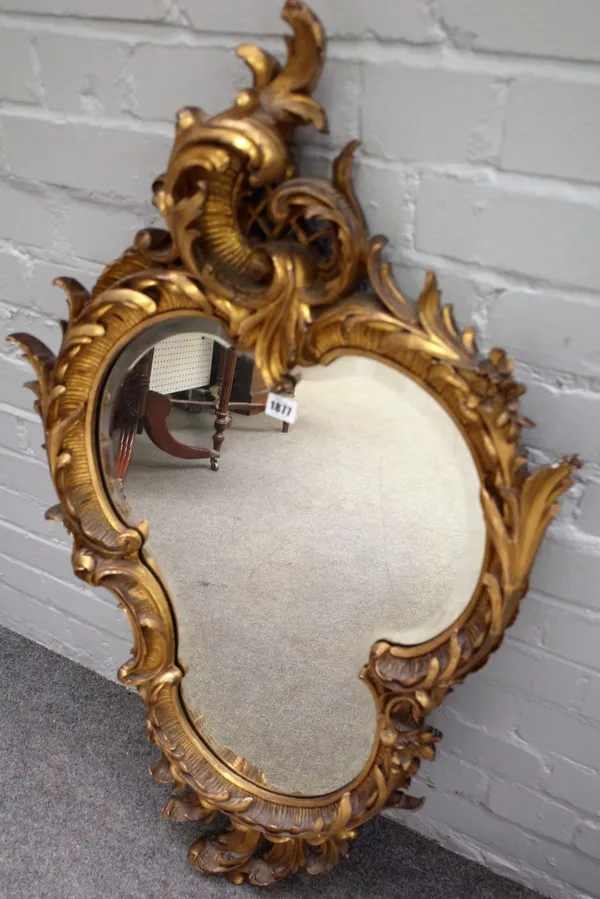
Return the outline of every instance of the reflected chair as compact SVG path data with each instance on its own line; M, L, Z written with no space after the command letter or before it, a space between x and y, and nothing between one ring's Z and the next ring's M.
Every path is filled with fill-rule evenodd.
M168 394L154 389L156 368L164 368L164 341L145 354L126 375L116 400L111 431L119 433L115 457L115 473L120 482L124 480L131 461L136 435L145 431L152 442L164 452L176 458L194 460L209 459L212 471L219 471L221 447L234 412L250 415L265 412L267 392L257 369L252 369L252 394L264 395L257 401L231 402L238 355L234 349L224 347L211 340L211 353L218 352L216 383L209 386L211 365L207 369L205 382L190 389L189 372L186 380L170 384L180 388ZM212 449L183 443L176 439L169 428L167 420L173 406L179 406L190 412L213 411L215 415ZM290 376L278 391L293 396L296 381ZM182 335L200 340L209 340L201 335ZM283 423L282 431L287 434L289 423ZM198 392L206 398L197 400ZM180 386L184 383L188 385L185 390ZM186 398L181 395L185 392L190 393ZM200 370L196 377L202 376Z

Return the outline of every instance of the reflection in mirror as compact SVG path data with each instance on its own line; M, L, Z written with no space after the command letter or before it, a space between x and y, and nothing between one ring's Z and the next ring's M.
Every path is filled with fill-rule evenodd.
M374 700L359 674L375 639L413 645L432 639L459 617L469 603L478 583L487 545L478 472L464 438L442 405L407 376L370 358L342 356L328 366L300 371L277 389L296 396L299 418L288 428L264 413L267 389L251 360L230 350L215 325L194 319L194 326L180 322L153 345L130 346L116 364L105 388L101 426L107 480L115 489L115 503L131 521L149 520L149 547L167 581L177 616L179 661L186 671L181 692L193 725L221 759L256 782L288 794L321 795L342 788L360 774L373 752L377 724Z

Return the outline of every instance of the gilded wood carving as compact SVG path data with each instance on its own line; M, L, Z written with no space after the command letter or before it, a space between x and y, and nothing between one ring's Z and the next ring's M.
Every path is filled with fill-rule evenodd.
M60 502L47 514L62 521L73 537L73 570L87 583L112 590L129 618L134 637L133 655L118 672L123 683L137 687L147 706L148 734L163 754L151 774L174 788L163 814L176 821L208 821L219 811L229 815L229 828L219 836L200 840L190 848L189 859L200 871L226 874L231 881L268 885L301 868L312 874L328 871L344 856L360 825L387 807L416 808L423 802L406 792L422 760L432 761L440 734L423 722L450 689L484 664L516 617L536 551L577 460L572 458L530 473L518 445L523 425L517 402L524 389L513 379L510 362L499 348L484 357L477 352L473 331L458 332L449 306L442 306L434 274L429 274L417 303L408 302L394 284L390 267L383 260L384 238L370 237L352 185L353 142L336 159L330 180L297 177L290 149L294 128L308 124L325 131L326 113L312 96L324 62L325 41L321 25L302 2L287 0L282 14L291 29L285 65L257 47L243 44L237 51L253 72L253 86L238 94L231 109L210 118L195 108L180 111L168 169L154 183L154 201L168 227L142 231L121 258L107 267L90 294L74 280L58 279L70 303L62 344L56 357L34 336L14 335L35 370L36 405L44 424L49 464ZM358 778L341 791L313 799L278 794L252 782L212 751L196 733L183 706L180 689L183 674L176 655L175 628L168 589L154 561L144 552L148 523L127 524L109 497L100 467L97 427L101 389L118 354L140 332L164 321L191 315L218 321L234 347L252 352L267 384L277 383L294 365L324 365L343 353L376 358L412 376L440 401L460 428L478 466L488 537L484 572L469 605L457 621L431 642L412 647L376 642L360 675L370 687L378 714L377 741L370 761Z

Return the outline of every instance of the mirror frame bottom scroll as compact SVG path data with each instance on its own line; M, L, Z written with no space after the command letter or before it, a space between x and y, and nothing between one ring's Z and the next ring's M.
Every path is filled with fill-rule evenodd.
M163 812L175 821L208 821L219 811L230 816L226 832L199 840L190 850L189 858L202 872L225 873L232 881L268 885L301 868L312 874L328 871L344 856L360 825L387 807L416 808L422 803L406 792L422 760L433 760L440 733L425 724L425 718L467 674L483 666L516 616L536 551L577 462L573 457L529 474L518 446L522 425L517 399L525 390L512 378L510 361L496 348L486 358L477 354L472 331L458 332L448 307L441 307L435 277L429 275L417 304L408 302L393 284L389 268L380 261L384 240L370 239L351 184L352 144L337 159L331 181L296 178L287 146L292 127L303 122L325 125L319 104L310 97L322 65L324 46L322 27L302 2L287 0L283 15L294 30L285 67L258 48L239 48L254 72L254 88L241 94L234 110L210 120L194 110L183 110L168 170L155 184L155 199L170 232L142 231L132 248L104 271L90 295L76 281L58 279L68 294L70 313L57 357L31 335L13 335L36 371L37 404L44 426L49 464L60 502L48 514L63 521L73 538L73 568L89 584L111 589L125 610L134 634L133 656L119 671L121 681L138 689L147 706L148 735L162 753L151 774L175 790ZM462 615L435 639L415 647L376 642L361 673L376 702L378 726L372 757L353 784L319 798L282 795L257 785L219 758L193 729L182 702L174 614L166 581L145 547L148 525L126 523L112 502L102 472L97 427L102 387L121 350L145 330L180 317L199 317L217 322L234 348L253 353L267 384L274 384L294 366L325 365L344 353L371 357L411 377L436 398L458 426L478 467L487 536L486 557L478 587ZM248 188L247 207L258 186L283 240L268 240L258 249L241 234L241 183ZM305 224L316 217L325 224L333 253L324 260L310 250L311 231ZM216 246L228 257L217 260L238 267L239 283L217 277ZM374 293L356 292L367 274Z

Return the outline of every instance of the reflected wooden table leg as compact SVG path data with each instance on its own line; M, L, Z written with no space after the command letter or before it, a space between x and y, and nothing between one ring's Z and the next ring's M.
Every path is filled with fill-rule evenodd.
M222 387L223 383L227 358L227 349L218 344L215 345L218 347L218 363L215 387L216 391L219 393Z
M222 383L220 384L218 404L216 409L215 430L213 437L213 448L218 455L225 437L225 432L232 420L229 407L236 365L237 355L236 350L222 348L219 365L219 379L222 372ZM219 466L218 459L211 458L211 467L216 471Z
M290 426L290 422L283 422L282 425L282 432L284 433L288 433L289 431ZM286 392L289 397L294 398L295 394L295 384L294 384L290 392Z
M295 397L295 389L300 378L300 375L293 375L290 373L284 379L287 384L286 389L282 391L283 394L293 398ZM282 433L289 433L290 423L288 422L283 422L282 427Z

